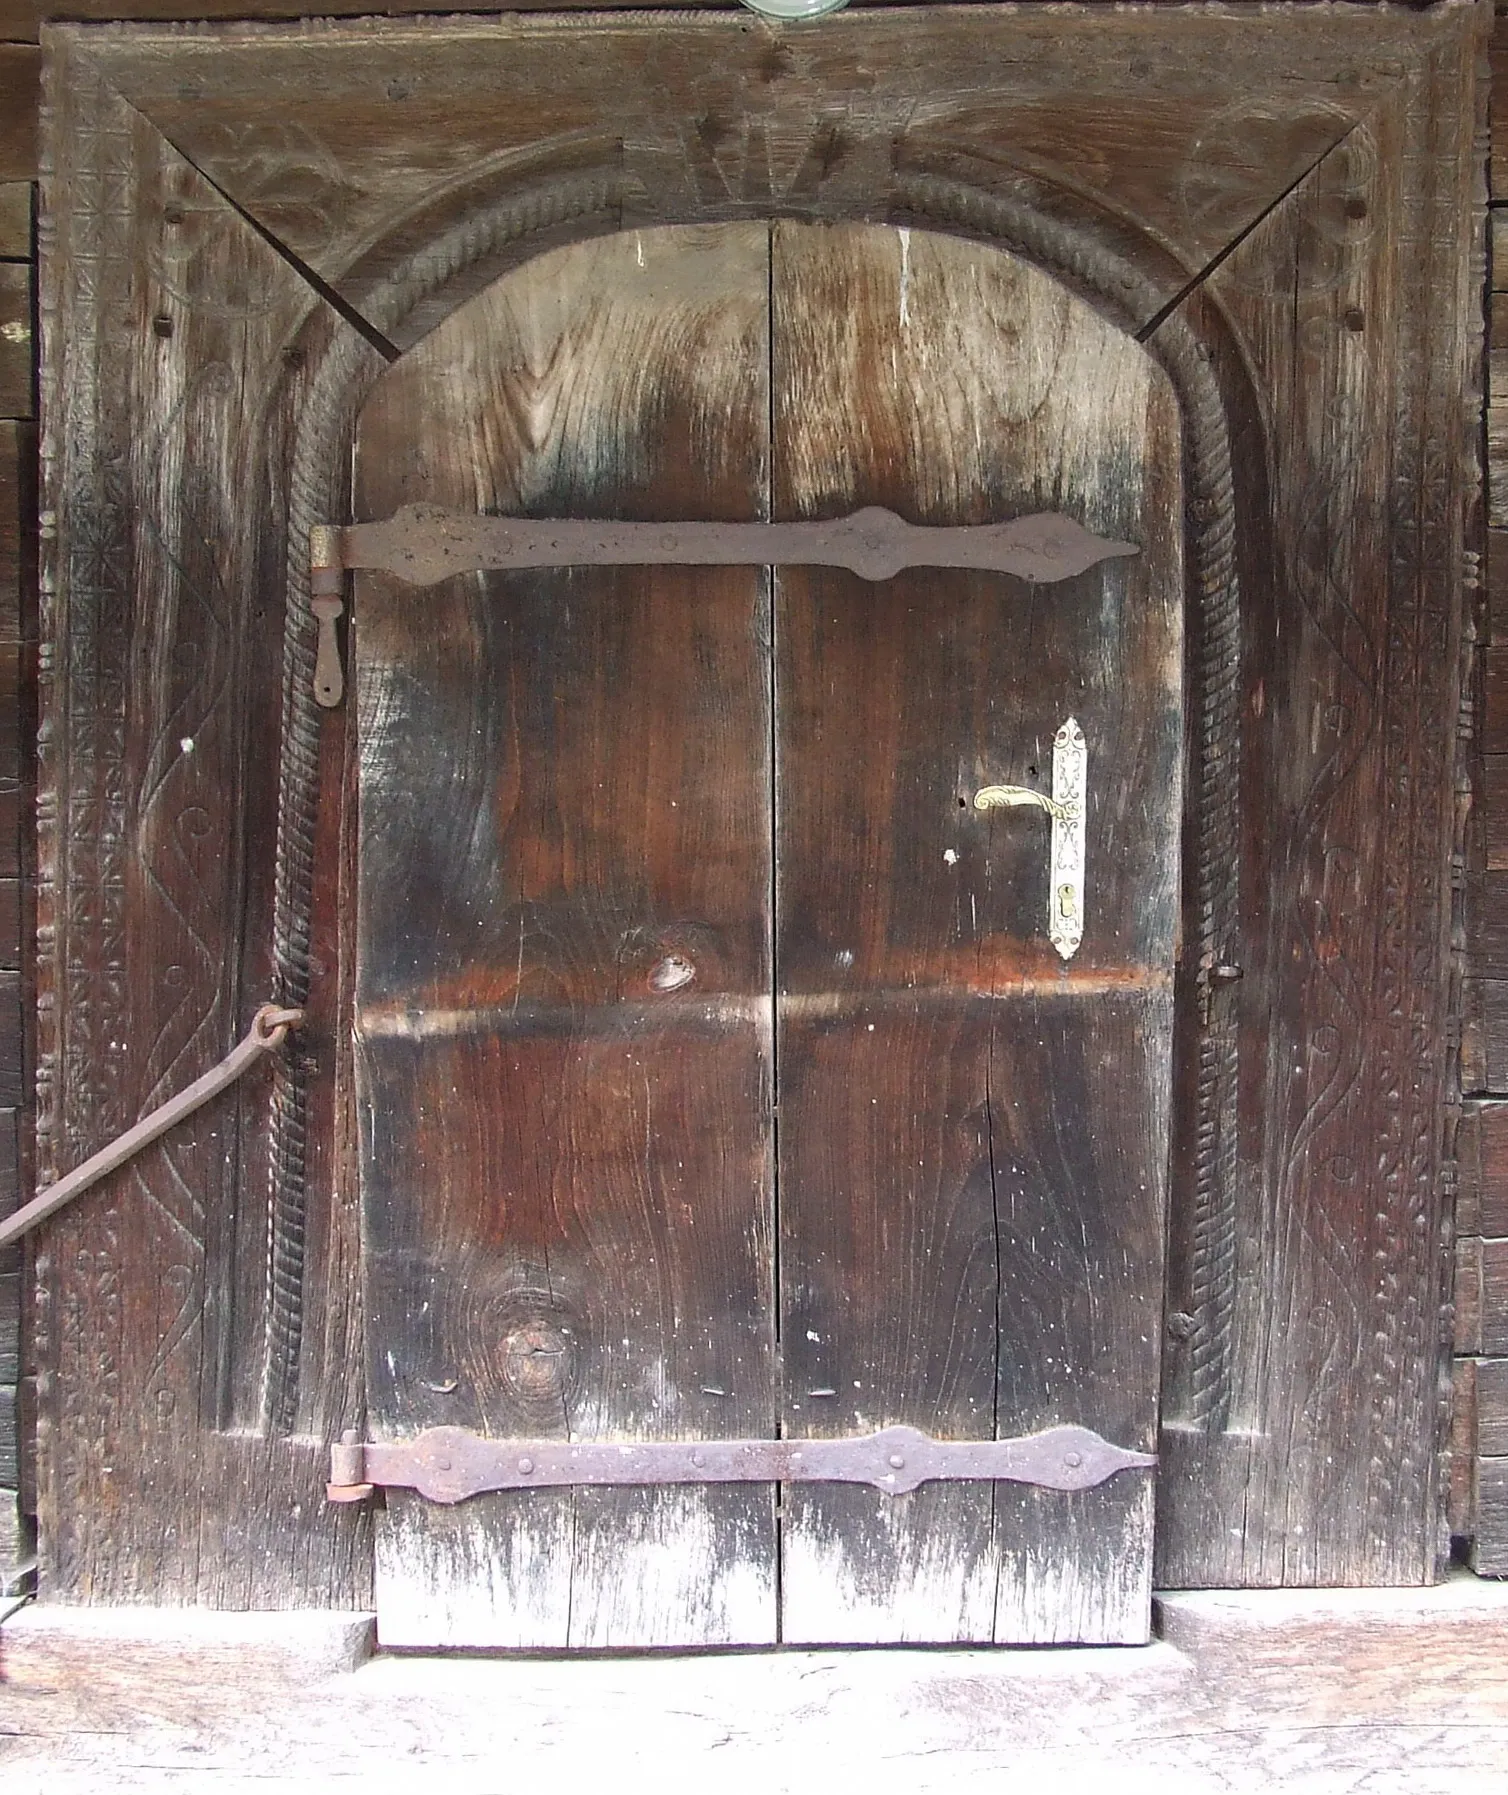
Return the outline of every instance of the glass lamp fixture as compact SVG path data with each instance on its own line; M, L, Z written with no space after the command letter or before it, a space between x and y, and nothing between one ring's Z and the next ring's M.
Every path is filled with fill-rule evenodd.
M788 21L798 21L816 18L838 10L846 4L846 0L742 0L748 8L763 16Z

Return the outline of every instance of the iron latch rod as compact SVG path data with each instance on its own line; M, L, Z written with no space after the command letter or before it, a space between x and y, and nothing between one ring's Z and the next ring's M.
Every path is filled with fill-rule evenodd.
M290 1029L302 1023L304 1011L268 1005L258 1009L247 1034L222 1061L135 1125L36 1196L0 1224L0 1249L7 1247L67 1205L231 1085L263 1057L280 1047Z

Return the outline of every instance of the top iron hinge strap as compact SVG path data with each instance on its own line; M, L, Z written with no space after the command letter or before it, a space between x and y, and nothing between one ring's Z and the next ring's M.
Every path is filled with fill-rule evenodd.
M1138 554L1132 543L1099 537L1068 516L1042 512L988 525L915 526L885 508L868 507L836 520L782 523L660 522L499 517L411 504L384 522L312 528L310 537L311 601L319 632L314 692L322 707L338 704L344 691L336 634L347 570L381 571L411 585L426 586L465 573L577 566L672 565L722 566L807 565L842 567L871 582L887 580L914 566L998 571L1038 584L1071 578L1108 558Z

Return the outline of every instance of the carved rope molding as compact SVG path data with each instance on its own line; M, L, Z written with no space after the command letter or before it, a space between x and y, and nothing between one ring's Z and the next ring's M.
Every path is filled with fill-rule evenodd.
M1186 1376L1170 1392L1172 1417L1215 1433L1227 1425L1231 1398L1231 1331L1235 1294L1235 1114L1237 1079L1236 1007L1214 972L1233 950L1239 889L1240 605L1234 558L1235 512L1228 429L1208 350L1185 320L1174 315L1145 346L1170 376L1183 414L1192 565L1190 601L1197 644L1189 702L1197 709L1193 899L1199 1020L1193 1203L1194 1263L1186 1302L1193 1319ZM310 591L308 532L349 505L341 470L354 417L384 363L352 330L316 345L290 469L282 745L275 883L275 1001L291 1008L307 1004L321 713L312 695L317 635ZM1017 253L1089 296L1129 334L1159 309L1162 296L1133 266L1082 230L952 180L914 173L895 175L883 215L985 239ZM632 189L632 178L615 165L534 184L443 230L433 250L416 250L364 296L363 310L386 334L398 336L407 317L479 261L540 235L579 225L582 237L610 229ZM270 1223L264 1425L285 1433L297 1422L304 1303L305 1157L311 1064L291 1054L280 1060L272 1103L269 1178Z
M317 634L310 593L309 534L317 524L350 508L344 467L356 413L385 363L357 333L347 328L313 346L308 392L299 413L290 473L279 798L274 873L274 998L285 1007L304 1007L310 992L310 936L319 787L320 711L313 694ZM303 1323L307 1194L306 1161L310 1064L296 1052L278 1060L270 1116L268 1261L263 1421L274 1432L290 1432L297 1418ZM474 263L538 235L578 222L584 235L610 227L621 213L625 185L619 169L597 168L510 196L459 225L449 224L434 244L409 255L369 297L365 311L384 332L395 334L410 314ZM324 325L306 325L306 340Z

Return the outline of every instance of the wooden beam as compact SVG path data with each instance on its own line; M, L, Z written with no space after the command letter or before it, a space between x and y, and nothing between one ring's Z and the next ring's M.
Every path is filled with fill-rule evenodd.
M32 254L32 222L33 186L28 180L0 182L0 258L28 259Z
M0 419L30 419L34 414L34 342L32 266L26 261L0 261Z
M504 1757L518 1786L584 1788L601 1782L608 1763L651 1764L665 1787L700 1786L712 1761L729 1787L778 1789L841 1767L849 1783L888 1789L945 1787L970 1795L1018 1782L1033 1788L1206 1789L1228 1783L1235 1749L1250 1788L1491 1788L1508 1775L1508 1590L1461 1575L1440 1588L1415 1591L1216 1592L1160 1598L1161 1642L1136 1650L833 1652L550 1660L370 1658L370 1618L357 1615L234 1615L33 1605L3 1623L7 1742L40 1787L53 1776L79 1787L94 1774L114 1788L160 1787L164 1769L213 1767L283 1782L291 1764L310 1785L392 1781L394 1767L422 1758L428 1771L474 1782L476 1763Z
M41 54L32 44L0 42L0 182L33 181L37 172L37 119L39 102ZM10 37L13 33L0 13L0 36ZM36 37L34 26L26 35Z

